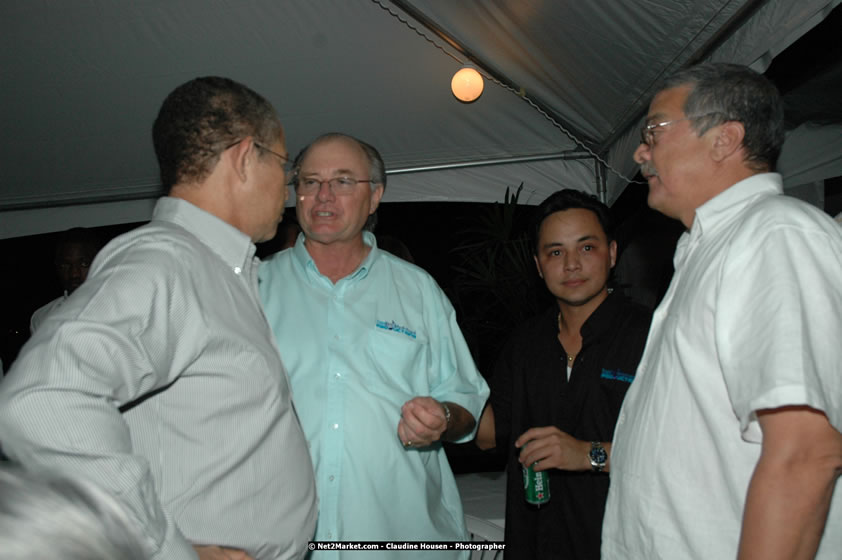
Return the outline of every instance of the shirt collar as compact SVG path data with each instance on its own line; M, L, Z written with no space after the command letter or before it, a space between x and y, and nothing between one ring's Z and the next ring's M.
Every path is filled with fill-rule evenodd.
M734 184L696 209L693 223L690 230L683 233L678 241L673 259L674 269L678 270L683 264L692 247L702 238L705 233L714 230L720 224L729 222L737 215L754 199L758 197L781 194L783 191L781 174L776 173L760 173L747 178Z
M611 292L606 298L590 315L580 329L583 341L599 337L603 333L607 331L616 321L623 298L621 295Z
M365 277L372 266L380 256L380 251L377 247L375 234L364 230L362 233L364 243L372 248L366 257L356 270L345 278ZM318 271L312 257L307 250L305 244L306 235L300 234L292 250L295 259L303 268Z
M616 319L620 312L623 305L626 300L625 296L612 291L606 298L591 314L582 325L580 332L584 341L588 341L599 337L616 323ZM558 306L554 304L548 310L546 320L552 324L552 328L554 332L558 332L558 316L559 310Z
M734 215L740 212L753 199L757 197L774 195L783 193L781 174L776 173L760 173L747 178L734 184L696 209L694 221L690 231L690 237L699 237L719 224L730 220Z
M153 214L153 220L168 222L178 225L192 234L200 241L221 257L223 261L233 269L247 270L254 261L255 245L247 235L223 220L183 199L165 196L157 201Z

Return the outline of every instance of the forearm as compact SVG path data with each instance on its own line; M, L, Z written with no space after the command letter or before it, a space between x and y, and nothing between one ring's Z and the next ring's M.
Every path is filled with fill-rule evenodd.
M777 464L761 459L758 463L749 487L744 514L738 560L805 560L814 558L819 545L829 510L831 498L838 474L830 463L821 468L807 464Z
M475 441L478 448L482 450L488 450L496 447L496 430L494 413L490 403L485 407L481 416Z
M461 406L452 402L445 402L450 412L450 419L445 430L441 435L441 441L457 441L462 438L473 430L476 423L475 419L471 413Z
M139 364L120 361L91 360L92 351L81 354L68 344L49 346L43 343L26 349L0 387L0 438L8 455L28 468L60 469L89 479L121 501L136 532L142 539L145 553L152 558L193 559L195 554L178 529L162 511L147 460L135 454L129 429L113 396L127 397L127 386L138 382L106 373L113 371L148 371ZM96 348L104 349L100 355L115 353L110 338L102 336L96 340ZM84 359L103 365L97 372ZM68 367L81 362L85 367Z
M814 558L823 533L835 484L842 471L842 434L832 427L823 412L802 406L795 406L757 412L763 438L761 454L749 485L743 517L743 523L738 560L797 560Z
M143 544L144 552L152 559L192 560L197 556L179 530L162 510L145 460L132 454L130 437L119 413L106 403L93 403L82 395L64 392L42 391L26 394L5 403L0 425L5 453L28 468L57 469L89 479L120 500L135 531ZM73 412L85 410L85 418ZM32 422L33 417L41 418L40 422Z

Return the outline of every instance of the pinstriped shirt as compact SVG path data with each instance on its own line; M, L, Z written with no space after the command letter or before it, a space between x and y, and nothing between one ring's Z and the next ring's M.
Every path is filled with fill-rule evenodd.
M177 560L196 557L190 543L220 545L243 549L259 560L301 558L314 529L316 514L315 485L310 457L290 396L287 376L258 298L255 247L244 233L183 200L165 197L158 202L152 222L113 240L96 257L87 280L35 333L0 386L0 440L6 453L27 466L60 468L87 476L119 496L129 509L152 559Z

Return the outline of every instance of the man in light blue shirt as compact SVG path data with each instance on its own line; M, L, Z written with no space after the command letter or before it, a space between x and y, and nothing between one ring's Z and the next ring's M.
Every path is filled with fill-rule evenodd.
M377 248L373 234L363 231L369 217L375 212L385 187L385 169L376 149L347 135L330 134L320 137L302 151L293 163L297 216L303 232L293 248L278 253L260 267L260 295L291 379L294 401L310 446L321 504L315 540L453 541L467 538L461 502L441 441L469 441L488 394L487 384L477 370L456 321L454 309L430 275L418 267ZM347 552L316 552L313 557L346 558ZM424 552L412 552L412 558L424 558Z

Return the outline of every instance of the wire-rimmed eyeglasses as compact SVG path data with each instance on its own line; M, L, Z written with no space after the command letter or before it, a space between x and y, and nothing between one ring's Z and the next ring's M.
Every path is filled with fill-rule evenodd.
M289 157L276 152L259 142L253 140L253 144L258 148L271 154L275 156L281 160L281 165L285 172L287 173L291 172L292 168L292 163ZM244 139L240 139L227 145L223 150L224 151L240 143Z
M298 194L305 195L309 195L317 193L323 184L327 183L331 191L337 196L351 194L358 183L372 183L373 179L357 179L347 176L341 176L323 180L315 177L298 177L294 179L293 184Z
M717 112L711 112L700 115L675 119L658 123L652 123L646 125L640 129L641 139L641 144L645 144L651 148L655 143L656 136L655 133L658 129L683 121L690 120L695 120L714 115L723 115L723 113Z

